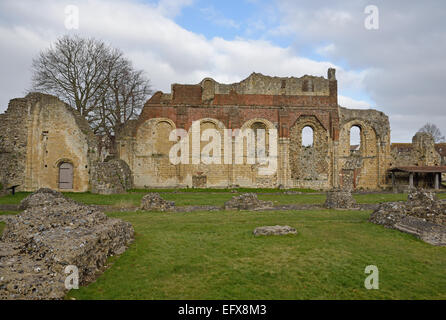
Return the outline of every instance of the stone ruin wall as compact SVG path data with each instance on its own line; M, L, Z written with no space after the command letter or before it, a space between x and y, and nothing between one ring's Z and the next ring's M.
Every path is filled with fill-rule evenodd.
M238 84L220 84L208 77L196 85L172 84L172 94L157 92L146 104L138 120L128 123L119 134L117 140L118 156L128 163L134 175L135 187L229 187L233 186L250 187L270 187L326 189L343 186L359 189L376 189L386 187L386 170L389 164L390 142L390 128L388 118L381 112L373 110L350 110L339 107L337 103L337 83L334 70L329 68L328 78L306 76L299 78L270 77L255 73ZM194 120L201 120L201 130L213 127L222 133L224 128L276 128L278 132L278 169L274 176L260 176L257 172L258 165L221 164L171 165L167 156L174 142L167 141L170 131L176 128L189 130ZM350 154L350 129L352 125L360 126L363 138L359 154ZM309 125L313 130L313 147L302 147L302 129ZM201 142L200 150L209 142Z
M289 163L291 170L291 179L297 182L299 187L309 188L324 189L330 188L331 184L329 177L332 175L332 167L330 166L332 157L332 144L328 130L320 122L315 116L301 116L291 128L290 132L289 155ZM310 146L302 146L302 130L307 126L311 127L313 131L313 144Z
M378 189L387 187L386 171L389 167L390 141L390 125L388 117L382 112L375 110L353 110L340 107L340 136L337 151L337 161L335 165L338 169L339 175L338 177L340 186L346 189ZM360 129L360 145L359 150L354 151L350 150L350 136L351 128L355 126Z
M233 84L221 84L208 77L196 85L172 84L172 94L157 92L146 104L138 119L129 121L118 134L116 141L117 157L127 163L132 173L135 187L269 187L327 189L335 188L369 190L385 188L390 185L385 172L395 163L406 164L402 159L419 157L410 152L410 156L402 155L395 156L395 150L390 148L390 129L388 117L381 112L374 110L353 110L339 107L337 101L337 83L334 70L329 69L327 78L307 76L299 78L270 77L255 73L243 81ZM11 100L6 114L0 115L0 122L5 129L0 133L0 183L21 185L19 190L35 190L40 187L48 187L58 190L58 165L64 161L73 163L75 170L73 191L88 191L91 187L91 180L98 162L97 141L85 120L70 107L54 97L41 94L31 94L24 98ZM221 145L221 164L185 164L174 165L170 163L168 153L175 142L169 141L169 133L176 128L190 129L192 122L201 119L201 131L210 128L217 129L223 137L223 129L258 128L278 130L278 147L277 172L271 176L258 175L258 164L223 164L224 144ZM350 129L357 125L361 131L361 147L355 151L350 151ZM302 129L308 126L313 129L313 145L309 147L302 146ZM432 148L421 141L416 145L429 152ZM208 142L200 142L201 152ZM428 163L437 163L434 155ZM190 154L194 147L190 139Z
M419 132L412 137L412 143L392 143L391 148L390 167L405 166L437 166L446 165L445 156L446 144L442 143L436 145L433 138L430 134ZM405 189L408 185L409 173L397 172L395 175L395 184L398 189ZM433 184L434 176L430 175L421 179L414 178L419 187L428 187ZM444 173L441 180L446 181L446 175Z
M33 191L43 187L59 190L59 165L64 162L70 162L73 166L73 189L64 191L89 191L90 170L97 156L97 141L86 121L72 108L53 96L37 93L31 93L24 98L11 100L7 111L0 116L3 134L0 143L0 157L1 163L0 176L6 185L19 185L18 190L25 191Z
M437 143L435 146L435 148L440 157L440 162L442 166L446 166L446 143ZM446 173L443 173L442 176L442 181L446 182Z
M437 166L442 164L442 157L437 151L434 140L430 134L419 132L414 135L411 143L398 143L392 144L391 155L391 166Z
M26 99L14 99L10 101L7 111L3 114L0 114L0 182L4 188L14 185L23 185L25 177L26 150L27 142L27 122L23 120L26 119L30 106Z

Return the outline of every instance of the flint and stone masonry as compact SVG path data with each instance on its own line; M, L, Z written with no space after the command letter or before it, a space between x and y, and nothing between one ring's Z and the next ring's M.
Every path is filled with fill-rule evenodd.
M100 162L98 151L99 138L94 136L86 121L72 108L55 97L34 92L23 98L11 100L6 112L0 115L0 182L3 187L17 186L17 190L33 191L46 186L55 190L81 192L97 188L99 175L102 193L113 193L124 188L171 187L253 187L306 188L326 190L337 188L350 191L383 189L392 186L389 169L399 165L445 165L445 146L435 144L427 137L420 135L414 137L414 142L403 147L398 144L391 145L389 119L384 113L376 110L354 110L339 107L335 69L328 69L327 78L306 75L301 77L272 77L254 73L240 83L222 84L210 78L206 78L196 85L172 84L171 93L156 92L146 103L139 117L126 123L115 137L115 158L121 160L120 170ZM224 129L273 129L277 129L277 170L271 175L259 175L259 163L226 164L223 160L225 150L222 142L221 164L171 164L169 157L170 148L177 142L168 140L173 129L190 130L194 121L199 121L200 131L216 129L223 138ZM350 133L353 126L360 129L360 146L350 146ZM301 132L308 127L313 131L313 143L304 147ZM190 141L189 157L196 151L201 151L209 142L194 144ZM269 151L270 137L266 134L266 151ZM121 184L116 187L112 181Z
M388 117L381 112L373 110L349 110L338 106L337 83L334 69L329 69L327 78L306 75L302 77L272 77L254 73L240 83L222 84L208 77L196 85L173 84L170 94L158 92L146 103L139 119L127 123L116 139L119 157L128 163L133 173L135 187L270 187L328 189L342 186L349 189L378 189L386 186L386 170L389 165L390 143L390 127ZM200 132L211 128L219 131L223 137L223 129L278 129L278 146L277 171L271 176L259 175L258 170L259 164L228 164L198 165L186 164L172 165L169 160L169 150L176 142L169 142L169 133L178 127L189 131L193 121L200 121ZM354 125L361 129L361 144L358 152L353 154L350 150L350 130ZM313 132L313 143L310 147L302 145L302 130L309 126ZM267 135L266 143L268 151L269 139ZM201 149L208 143L201 142Z

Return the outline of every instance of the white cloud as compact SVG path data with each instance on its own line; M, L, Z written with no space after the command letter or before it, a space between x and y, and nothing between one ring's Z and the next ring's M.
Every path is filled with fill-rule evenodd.
M160 14L166 17L168 17L172 18L178 15L184 7L190 6L196 1L194 0L159 0L158 4L156 7Z
M335 44L332 43L324 46L322 46L316 49L316 52L320 55L324 56L328 56L333 54L336 52L336 48Z
M346 96L338 95L338 104L343 107L355 109L370 109L373 107L368 102L361 100L356 100Z
M364 21L367 15L364 11L365 7L371 4L369 0L344 1L340 0L327 1L315 0L304 3L292 0L277 0L282 19L280 25L275 28L274 32L282 32L293 37L295 48L308 47L332 62L341 61L343 66L364 71L356 89L364 90L372 101L376 102L377 108L389 115L392 129L392 141L400 140L409 141L415 132L427 121L437 124L442 132L446 132L446 118L444 82L446 71L446 61L444 57L446 50L446 2L437 0L411 1L396 0L390 1L376 1L380 18L379 30L369 31L364 26ZM354 79L347 82L354 88ZM339 88L346 88L341 82Z
M146 71L155 89L169 92L171 83L196 83L209 76L220 82L235 82L243 79L253 72L260 72L267 75L278 76L300 76L307 74L325 76L328 68L335 66L329 62L320 62L298 56L291 48L282 48L264 40L249 40L240 38L231 41L216 37L208 40L203 36L186 30L174 22L171 17L178 14L182 6L191 5L191 1L163 1L156 6L135 1L107 0L81 0L76 2L80 12L80 27L77 33L102 39L123 50L133 61L136 67ZM25 89L29 87L31 59L59 36L68 32L64 27L64 8L70 1L57 1L44 0L37 2L29 0L17 2L0 3L0 43L1 58L0 62L2 91L0 97L0 111L4 110L9 99L23 95ZM341 85L355 90L362 81L364 74L345 70L338 67L338 78ZM15 19L4 22L2 15L7 14Z

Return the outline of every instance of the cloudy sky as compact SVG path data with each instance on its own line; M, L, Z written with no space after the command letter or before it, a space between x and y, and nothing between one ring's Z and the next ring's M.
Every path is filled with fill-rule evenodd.
M227 0L223 1L197 0L67 0L0 0L0 113L5 110L10 99L23 96L30 87L30 69L32 58L61 35L74 33L99 38L122 50L134 63L137 68L145 70L152 83L153 89L170 92L170 83L197 83L206 76L224 83L238 82L253 72L280 76L325 75L329 67L337 68L339 103L345 107L378 109L390 116L393 142L410 142L414 133L427 122L435 123L446 135L446 2L441 0L410 1L396 0L333 0L329 1L313 0ZM364 22L370 14L364 12L367 5L375 5L379 10L379 29L367 30ZM67 5L75 5L79 11L79 29L67 29Z

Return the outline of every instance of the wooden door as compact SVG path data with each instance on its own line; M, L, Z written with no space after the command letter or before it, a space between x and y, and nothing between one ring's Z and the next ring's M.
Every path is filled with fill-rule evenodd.
M72 189L73 187L73 166L71 163L65 162L59 166L59 188L62 189Z

